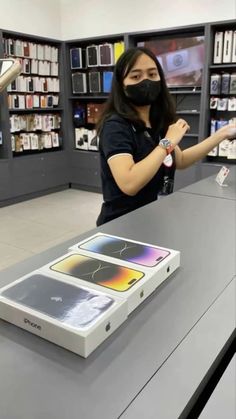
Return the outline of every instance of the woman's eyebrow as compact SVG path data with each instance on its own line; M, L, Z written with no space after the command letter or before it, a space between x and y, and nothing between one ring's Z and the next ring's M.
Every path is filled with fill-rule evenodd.
M144 70L140 69L134 69L132 70L128 73L141 72ZM156 70L157 72L157 67L151 67L153 68L148 68L147 71L151 71Z

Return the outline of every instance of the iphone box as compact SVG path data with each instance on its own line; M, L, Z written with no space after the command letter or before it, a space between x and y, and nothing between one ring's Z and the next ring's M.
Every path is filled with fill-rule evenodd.
M87 288L83 281L83 285L70 280L71 278L65 275L52 275L46 274L40 270L36 270L25 276L4 287L0 291L0 318L30 332L86 358L89 354L119 327L127 319L127 300L106 294L106 288L101 291L97 289Z
M81 280L91 281L85 286L99 287L99 289L108 287L112 295L120 296L128 300L128 315L180 266L180 252L178 251L161 247L116 236L98 233L70 247L68 250L79 256L73 256L72 259L58 265L51 266L48 268L67 274L75 276ZM94 261L94 267L89 272L94 272L89 280L89 275L79 270L79 264L81 267L89 265L89 258ZM73 263L75 269L70 269Z

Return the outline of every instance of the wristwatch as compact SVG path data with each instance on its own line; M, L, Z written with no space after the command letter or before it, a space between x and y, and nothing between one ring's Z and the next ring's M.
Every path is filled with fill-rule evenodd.
M168 156L172 151L173 151L175 147L167 138L164 138L160 140L158 145L165 149Z

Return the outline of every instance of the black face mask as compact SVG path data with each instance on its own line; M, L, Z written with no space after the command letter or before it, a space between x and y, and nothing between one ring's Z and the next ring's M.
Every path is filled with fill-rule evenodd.
M160 93L161 89L161 80L155 81L147 79L145 79L140 82L136 84L130 85L125 86L125 92L127 96L134 105L139 106L143 106L150 105L156 101Z

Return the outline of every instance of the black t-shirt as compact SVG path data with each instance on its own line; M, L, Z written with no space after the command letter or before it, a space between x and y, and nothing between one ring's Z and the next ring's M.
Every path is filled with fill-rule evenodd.
M113 115L105 122L99 137L99 147L100 151L102 188L104 201L101 211L96 224L100 225L156 200L159 194L163 189L165 178L174 179L175 166L174 153L172 154L173 164L171 167L166 167L163 163L158 171L146 186L139 191L135 196L129 196L122 192L117 185L113 177L107 161L113 156L119 154L127 154L132 155L135 164L143 159L158 145L160 138L159 133L155 133L151 128L144 128L136 127L131 123L118 115Z

